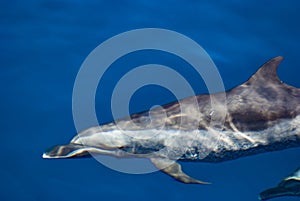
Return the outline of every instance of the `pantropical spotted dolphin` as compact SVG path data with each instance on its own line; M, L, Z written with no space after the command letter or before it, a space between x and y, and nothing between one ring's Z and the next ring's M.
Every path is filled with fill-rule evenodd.
M86 129L73 138L69 144L56 146L43 153L43 158L67 158L88 156L92 154L100 154L118 157L140 157L149 158L156 167L177 180L184 183L192 183L205 184L205 182L192 178L183 172L177 160L207 162L215 163L266 152L280 150L300 146L300 89L288 85L279 80L276 69L283 59L280 55L266 63L244 83L228 91L214 94L206 94L190 97L171 103L162 106L149 111L133 114L128 117L106 124ZM212 117L217 121L225 111L225 121L216 126L210 124ZM145 134L152 136L144 138L134 137ZM214 108L210 103L211 98L215 99ZM226 96L226 104L219 100ZM282 190L278 187L274 192ZM193 104L196 98L197 105Z

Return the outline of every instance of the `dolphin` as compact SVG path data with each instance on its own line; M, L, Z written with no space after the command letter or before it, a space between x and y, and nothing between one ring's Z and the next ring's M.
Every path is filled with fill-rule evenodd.
M43 154L43 158L63 158L86 157L95 154L105 155L124 158L128 157L149 158L153 164L163 172L177 180L184 183L205 184L208 183L191 177L182 171L181 165L176 161L185 161L217 163L251 155L290 148L300 146L300 89L289 85L281 81L277 75L277 69L284 57L278 56L265 63L245 82L227 91L213 94L203 94L190 97L167 104L149 111L140 112L118 120L105 124L89 128L78 133L69 144L51 147ZM216 123L226 112L222 123L215 125L210 124L213 118ZM139 135L150 135L140 139ZM272 192L282 191L280 187ZM214 107L209 103L214 99ZM269 197L262 193L262 198ZM225 104L222 98L226 98Z
M265 200L277 197L286 196L300 196L300 169L299 167L296 171L289 176L285 178L279 183L277 187L271 188L264 191L260 193L259 199L261 200Z

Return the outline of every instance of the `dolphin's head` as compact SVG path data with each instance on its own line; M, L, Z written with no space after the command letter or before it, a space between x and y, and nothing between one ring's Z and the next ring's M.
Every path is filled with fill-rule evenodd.
M100 154L118 156L121 148L130 146L130 141L128 140L128 136L124 135L120 130L116 130L104 131L99 127L93 127L88 129L81 132L73 138L69 144L64 145L60 145L54 146L46 150L44 154L43 153L43 158L66 158L83 157L87 157L91 154Z
M81 132L73 138L69 144L63 145L58 145L50 148L43 154L43 158L64 158L87 157L91 155L106 155L118 157L145 157L145 154L150 155L155 153L165 148L164 141L156 137L157 131L153 129L145 130L124 130L114 126L109 125L106 127L93 127L85 130ZM146 133L147 135L143 134Z

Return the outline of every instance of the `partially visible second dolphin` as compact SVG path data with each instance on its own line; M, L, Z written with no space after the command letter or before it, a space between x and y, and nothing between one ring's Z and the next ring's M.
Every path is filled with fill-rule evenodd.
M298 168L294 173L289 176L285 178L279 183L277 187L271 188L264 191L260 193L260 197L258 197L262 200L265 200L277 197L286 196L300 196L300 168Z

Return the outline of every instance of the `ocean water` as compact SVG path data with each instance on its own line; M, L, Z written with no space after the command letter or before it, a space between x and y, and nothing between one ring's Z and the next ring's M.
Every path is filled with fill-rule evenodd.
M0 44L1 122L1 131L0 200L56 200L60 201L73 200L124 200L194 200L213 201L217 200L244 201L257 200L259 192L275 185L284 177L300 166L298 148L252 156L217 164L197 163L181 163L188 174L201 180L213 182L211 185L187 185L177 182L163 173L158 172L138 175L120 173L105 167L93 159L59 160L46 160L41 157L45 149L53 145L67 143L76 133L72 113L72 94L74 82L81 65L90 52L102 42L120 33L134 29L154 27L172 30L188 36L202 46L213 59L223 79L225 88L229 89L247 80L265 61L280 54L285 58L278 71L280 79L293 86L300 87L299 71L299 46L300 42L299 13L300 5L299 1L194 1L157 1L78 1L38 0L19 1L1 1L0 14L1 31ZM184 62L173 55L158 51L142 51L127 55L115 62L99 84L96 96L96 111L100 124L113 120L110 103L115 84L126 72L137 66L150 63L155 63L169 66L181 73L188 81L196 93L206 93L207 89L202 79ZM174 94L164 87L151 85L140 88L133 94L129 107L131 113L147 109L155 105L167 103L175 99ZM287 201L300 198L284 197L275 200Z

